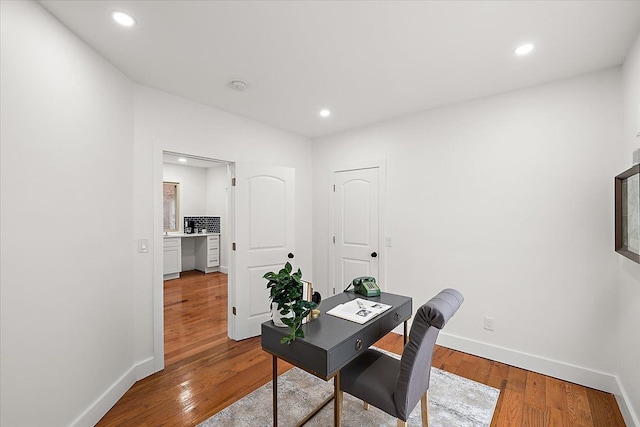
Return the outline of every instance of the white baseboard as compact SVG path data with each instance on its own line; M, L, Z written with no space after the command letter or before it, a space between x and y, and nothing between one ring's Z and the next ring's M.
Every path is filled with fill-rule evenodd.
M614 394L620 410L627 426L632 427L640 427L640 421L618 376L554 360L476 341L447 334L443 332L439 336L437 343L443 346L528 370L606 392Z
M149 375L154 372L154 359L150 358L133 366L125 373L95 401L77 418L72 422L71 426L75 427L94 426L105 415L136 381Z
M615 375L610 374L530 354L461 337L447 334L443 332L438 337L437 344L443 346L528 370L588 387L615 394L620 394L620 389Z
M535 372L606 392L614 394L626 425L630 427L640 427L640 421L618 377L614 375L573 365L510 349L448 334L441 332L436 344L449 348ZM393 332L403 335L402 329L398 326Z
M640 420L637 413L635 413L628 396L622 384L616 375L616 379L620 393L616 393L615 396L617 402L624 419L625 423L629 427L640 427Z
M228 267L226 266L221 266L223 265L219 266L219 270L221 273L228 274Z
M610 374L518 351L473 340L447 334L443 332L439 336L437 343L443 346L528 370L606 392L614 394L625 422L630 427L640 427L640 422L638 416L635 412L630 400L617 376Z
M155 367L155 357L151 357L135 365L134 370L135 368L136 382L158 371Z

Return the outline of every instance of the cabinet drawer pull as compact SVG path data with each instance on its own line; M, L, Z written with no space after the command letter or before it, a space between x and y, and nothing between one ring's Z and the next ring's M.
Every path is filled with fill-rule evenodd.
M355 345L355 349L359 351L360 349L361 351L362 345L362 341L361 339L357 339Z
M401 317L402 316L398 313L395 313L394 315L394 319L395 321L399 321Z

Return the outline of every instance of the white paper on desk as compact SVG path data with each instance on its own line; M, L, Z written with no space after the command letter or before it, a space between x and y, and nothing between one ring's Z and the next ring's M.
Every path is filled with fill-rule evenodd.
M356 299L343 304L341 304L328 311L327 314L331 315L351 321L361 324L365 323L381 313L391 308L392 306L374 301L370 301L365 299L357 298Z

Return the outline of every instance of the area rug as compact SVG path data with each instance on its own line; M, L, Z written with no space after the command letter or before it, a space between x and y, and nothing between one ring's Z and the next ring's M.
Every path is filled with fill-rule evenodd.
M429 394L430 426L435 427L489 426L499 394L499 390L432 367ZM324 381L298 368L293 368L278 377L278 419L280 427L294 426L333 392L333 381ZM221 411L199 425L199 427L264 427L272 425L272 383L270 382ZM384 426L395 427L397 423L396 419L372 406L367 410L363 409L362 401L344 393L342 423L344 427ZM315 427L325 427L333 425L333 401L305 425ZM408 426L421 426L420 402L408 418Z

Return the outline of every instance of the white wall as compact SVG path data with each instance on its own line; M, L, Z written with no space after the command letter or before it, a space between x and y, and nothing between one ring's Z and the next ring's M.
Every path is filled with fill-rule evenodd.
M626 401L629 405L629 414L625 414L628 425L632 425L631 418L636 426L640 426L640 371L639 367L640 353L640 334L638 330L640 323L640 265L622 256L617 256L617 262L618 272L619 300L618 304L620 323L616 325L619 332L619 341L617 347L618 377ZM640 111L640 34L623 65L624 109L624 133L622 139L622 155L617 163L617 173L621 172L632 166L632 152L640 147L640 137L635 137L640 128L639 117Z
M211 167L206 169L207 189L207 216L223 216L227 208L227 193L230 181L228 177L227 165L222 165Z
M4 426L37 426L93 425L135 379L131 370L134 364L134 308L132 274L134 247L132 240L133 128L133 108L132 83L63 26L37 3L1 1L0 5L1 119L1 288L0 424Z
M162 214L154 211L154 185L162 186L162 149L225 160L263 163L296 167L296 261L307 277L311 277L311 140L246 119L139 86L133 87L130 81L77 38L35 2L2 2L1 49L2 120L1 287L1 425L93 425L135 381L164 365L153 353L163 346L162 335L154 334L154 323L163 316L153 306L162 306L162 266L154 262L155 252L162 252ZM55 238L28 236L20 225L58 230ZM149 254L135 254L136 239L150 238L152 250Z
M162 253L162 212L154 210L154 197L155 185L162 180L162 150L194 155L207 158L237 162L252 162L292 167L296 168L296 263L312 281L311 242L311 141L307 138L292 134L248 119L176 97L143 86L135 85L135 109L134 186L136 197L134 203L134 233L137 238L149 238L154 252ZM138 259L135 264L136 304L136 356L140 361L158 354L163 344L161 335L152 335L154 322L161 322L162 310L154 310L150 302L162 308L162 264L149 266L146 259ZM156 369L162 366L163 360L155 359Z
M328 283L328 235L329 175L333 166L355 160L387 159L386 235L393 238L393 247L384 249L382 258L386 265L386 277L379 278L388 291L412 296L416 307L447 286L460 289L465 297L465 304L444 331L440 343L602 389L616 389L612 361L616 358L618 300L615 283L615 266L618 261L613 246L613 178L620 170L615 141L621 140L622 116L621 69L613 69L430 111L315 140L313 144L314 178L314 283ZM483 329L483 315L495 318L495 332Z

